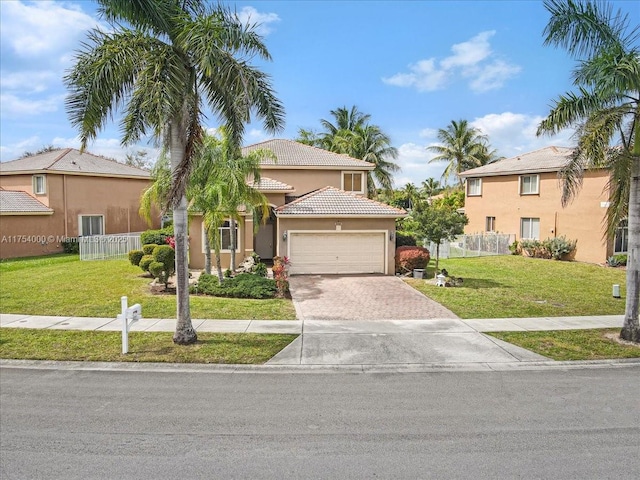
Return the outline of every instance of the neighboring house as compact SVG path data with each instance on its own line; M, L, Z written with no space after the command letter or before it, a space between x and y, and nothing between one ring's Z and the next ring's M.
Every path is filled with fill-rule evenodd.
M572 202L564 209L561 204L561 185L558 174L568 161L573 149L558 147L548 147L466 171L460 174L466 181L465 213L470 218L464 233L496 232L514 234L517 240L526 239L542 239L563 236L570 240L577 240L575 260L602 264L611 254L627 252L626 228L621 227L614 241L606 241L604 234L605 219L609 198L608 188L609 174L606 169L593 169L585 172L582 188Z
M261 164L261 180L256 186L268 199L272 213L265 223L254 226L252 216L245 215L238 225L237 263L254 252L267 261L277 255L290 257L290 274L335 274L378 273L391 275L395 274L395 220L406 215L404 211L367 198L367 173L375 167L370 163L292 141L275 139L243 148L243 154L258 149L272 150L278 160L265 159ZM201 216L194 216L190 223L190 268L204 268L203 227ZM230 231L228 221L221 229L221 257L225 269L229 264Z
M146 171L74 149L60 149L0 164L0 258L8 258L62 252L62 242L67 238L103 234L137 232L150 228L138 213L141 194L150 184L150 173Z

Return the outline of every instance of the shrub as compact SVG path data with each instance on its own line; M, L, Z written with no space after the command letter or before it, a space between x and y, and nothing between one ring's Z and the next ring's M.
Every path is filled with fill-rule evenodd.
M154 255L144 255L141 259L139 263L140 268L145 272L149 272L149 265L155 260L153 256Z
M158 245L153 251L153 255L154 263L159 263L162 267L158 273L154 273L150 264L149 269L150 273L159 281L165 284L165 287L168 283L169 277L171 277L175 271L175 250L168 245ZM158 268L154 269L157 272Z
M278 297L283 298L289 292L288 271L288 267L290 263L289 258L285 256L283 257L277 256L273 258L274 264L272 270L276 284L278 295Z
M229 268L225 270L223 274L224 278L232 278L233 274L230 268Z
M562 237L548 238L543 241L535 240L521 240L520 244L521 250L531 257L537 258L561 260L572 253L576 247L576 241L567 240L563 235Z
M128 256L129 260L132 265L139 266L140 262L144 255L144 254L143 250L131 250L128 254Z
M149 265L148 269L152 276L162 282L162 280L164 273L164 264L160 262L154 261L152 261Z
M522 251L520 243L516 240L514 240L514 242L510 244L508 248L512 254L513 255L521 255Z
M142 245L142 250L144 255L152 255L154 250L158 245L159 244L151 243L150 244L146 244Z
M607 265L611 267L613 267L626 266L627 262L627 254L620 254L609 257L607 260Z
M414 246L404 246L396 249L395 261L396 263L396 273L403 273L411 271L414 269L425 269L430 260L430 253L427 248Z
M276 281L255 275L246 273L242 273L235 277L226 279L221 284L215 275L201 274L198 281L197 286L194 290L204 294L223 297L256 299L273 298L277 292Z
M172 224L162 229L156 230L148 230L142 233L140 238L143 245L150 244L162 245L166 244L166 238L174 235Z
M62 242L62 245L64 253L73 254L79 254L79 245L78 238L73 238Z
M417 246L417 241L415 235L409 233L405 233L397 231L395 235L396 241L396 248L404 246Z
M260 262L256 264L255 264L252 270L252 273L259 276L263 277L267 277L268 272L266 264Z

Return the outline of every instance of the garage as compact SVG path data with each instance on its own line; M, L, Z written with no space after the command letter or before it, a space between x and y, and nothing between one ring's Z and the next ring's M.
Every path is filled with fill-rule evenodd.
M386 273L385 266L387 262L386 242L386 232L336 231L310 231L305 232L289 232L289 256L292 260L290 274L341 274Z

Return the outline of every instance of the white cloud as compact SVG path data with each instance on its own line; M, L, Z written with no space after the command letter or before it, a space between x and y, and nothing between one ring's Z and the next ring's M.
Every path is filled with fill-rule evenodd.
M281 20L276 13L264 13L258 12L254 7L248 6L244 6L241 11L237 13L239 20L246 25L255 25L257 33L263 36L270 34L273 31L272 24L279 22Z
M51 84L59 80L59 76L54 71L48 70L41 71L27 71L6 73L2 72L0 75L0 81L3 91L14 90L18 90L24 93L38 93L47 90Z
M79 7L71 4L49 1L28 2L18 1L11 1L2 3L2 15L0 21L0 33L3 44L10 46L13 51L18 57L29 58L53 59L58 60L67 52L77 47L79 41L88 29L98 25L98 21L83 12Z
M419 133L420 138L436 138L437 136L438 131L437 129L425 128L426 129L422 129Z
M11 94L2 94L0 97L0 103L2 106L2 116L29 116L40 115L44 113L55 112L62 106L65 95L55 95L40 99L30 99L20 98Z
M382 81L387 84L402 87L413 87L420 91L433 91L445 88L449 80L457 75L469 79L469 88L476 92L483 92L502 87L506 81L520 72L521 67L496 58L496 55L492 52L489 40L495 33L495 31L485 31L465 42L454 44L451 48L453 54L438 62L435 58L424 59L409 65L409 72L402 72L389 77L383 77Z
M38 136L32 136L30 137L8 145L4 145L0 146L0 157L1 161L8 161L16 159L27 151L34 151L44 146L44 145Z
M398 158L394 161L401 167L401 171L394 176L394 187L399 188L408 183L414 183L417 187L426 179L432 177L437 179L441 178L445 165L437 163L429 164L429 160L435 155L427 150L428 145L409 142L398 147Z

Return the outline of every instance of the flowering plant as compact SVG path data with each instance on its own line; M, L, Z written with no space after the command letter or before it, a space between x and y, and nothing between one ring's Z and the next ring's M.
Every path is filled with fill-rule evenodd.
M175 249L175 237L173 236L169 236L166 238L166 242L171 248Z
M276 284L278 295L281 298L285 296L289 289L288 274L288 268L290 264L289 258L285 256L283 257L276 256L273 260L274 262L272 270Z

